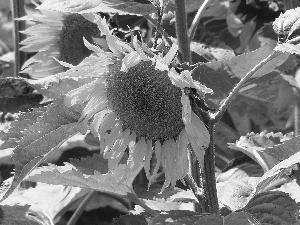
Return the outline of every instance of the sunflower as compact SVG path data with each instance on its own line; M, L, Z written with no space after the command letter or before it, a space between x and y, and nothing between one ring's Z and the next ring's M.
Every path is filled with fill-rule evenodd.
M172 66L170 70L171 63L177 51L177 46L173 45L164 57L155 54L133 36L131 45L123 42L111 33L104 19L96 15L96 21L100 30L106 37L111 52L105 52L100 48L85 41L87 47L96 53L85 59L80 65L71 68L64 74L70 76L84 75L96 77L94 81L69 92L65 98L65 104L69 107L79 104L85 106L82 112L80 120L84 133L89 129L94 135L99 137L101 151L104 157L108 159L109 168L111 172L119 163L127 147L129 151L126 169L124 173L126 177L134 176L140 168L144 167L150 185L156 175L161 165L165 170L165 181L163 190L170 185L174 186L177 180L184 178L189 169L189 151L188 144L190 143L200 163L203 161L204 151L209 143L209 134L204 124L191 109L189 98L185 95L184 88L194 88L202 95L212 91L203 85L193 80L189 71L184 71L179 74ZM150 175L150 162L154 152L158 161L154 169Z
M22 67L22 72L27 73L33 77L39 78L55 74L61 72L66 71L66 68L57 61L58 60L74 65L78 65L84 58L90 55L92 51L86 48L83 42L83 37L84 37L91 42L93 41L92 37L99 36L99 31L97 25L88 20L84 16L77 14L70 14L47 10L40 10L40 13L30 11L26 11L28 15L23 19L34 22L34 24L22 32L28 37L19 44L23 45L20 50L27 52L38 52L32 57L26 61Z

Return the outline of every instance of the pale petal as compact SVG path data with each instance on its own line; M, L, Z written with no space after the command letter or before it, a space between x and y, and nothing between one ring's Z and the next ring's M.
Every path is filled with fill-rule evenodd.
M99 133L98 133L100 140L100 148L102 154L105 148L105 135L108 129L109 131L117 122L116 114L113 112L112 112L108 114L102 119L102 122L100 126Z
M209 145L210 141L210 136L208 131L206 127L203 123L197 116L193 111L191 114L191 126L187 127L185 129L188 135L189 142L190 142L192 146L196 156L199 161L200 166L203 167L205 150L206 150Z
M139 55L141 59L141 60L145 61L149 61L149 59L139 44L137 38L137 36L134 36L133 39L133 45L136 51Z
M64 102L67 107L70 107L76 104L82 104L90 99L93 95L98 93L100 90L104 90L105 85L102 80L99 79L92 82L84 85L80 87L69 92L66 95Z
M138 64L142 60L140 55L137 52L133 51L129 53L123 58L122 62L123 62L122 64L121 71L126 72L128 71L128 69Z
M108 159L110 155L109 153L114 144L119 137L122 133L122 122L119 120L112 128L110 131L110 133L106 135L105 140L105 148L103 153L103 157L107 159Z
M132 141L130 138L130 130L128 129L125 131L124 131L115 143L113 147L110 152L108 163L108 166L110 171L114 169L118 164L122 158L127 147L130 141Z
M159 140L157 140L155 144L155 151L156 161L157 159L155 167L153 171L152 175L149 180L149 185L151 184L157 175L158 173L158 171L161 165L161 156L162 148L161 144Z
M168 52L163 58L163 60L166 65L170 65L177 53L178 47L178 45L174 43L173 44L171 48L170 48Z
M90 130L95 137L98 136L98 131L103 119L107 114L112 112L112 110L110 109L107 109L103 110L99 112L94 115L94 119L91 125L90 126Z
M151 176L150 173L151 167L150 169L151 165L152 153L153 153L152 144L152 140L147 140L147 148L146 152L147 151L145 159L145 163L144 167L147 179L149 180Z

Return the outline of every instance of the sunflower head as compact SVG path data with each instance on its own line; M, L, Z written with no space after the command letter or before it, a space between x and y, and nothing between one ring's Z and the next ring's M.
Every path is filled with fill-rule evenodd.
M58 60L65 62L71 65L78 65L81 61L93 52L84 45L83 37L90 42L93 42L93 37L100 37L100 32L97 25L87 19L88 18L78 14L62 13L49 10L42 10L39 12L35 12L27 11L28 16L23 19L31 21L35 24L27 28L23 33L28 37L20 43L22 46L21 50L27 52L34 52L36 54L25 62L22 68L22 72L27 73L35 78L39 78L59 73L67 70L67 68L60 64Z
M193 80L189 71L178 73L171 63L177 52L177 46L173 45L165 56L155 54L143 43L139 41L134 36L131 44L125 43L115 37L108 28L105 21L96 16L99 29L105 35L111 52L105 52L96 46L86 42L86 47L95 52L81 63L68 71L68 75L84 74L95 77L94 81L68 93L65 99L65 105L70 106L77 104L85 104L80 120L85 132L89 129L94 135L99 137L101 151L108 160L111 171L120 163L126 149L129 148L127 166L124 172L124 178L134 176L143 166L151 183L162 166L165 172L166 179L163 189L170 184L175 185L176 181L183 178L187 174L189 167L189 144L191 145L200 163L203 161L204 151L209 142L209 134L204 124L191 109L189 98L185 93L184 88L193 88L203 95L211 90ZM156 167L151 170L150 162L154 152L157 159ZM109 62L104 69L103 62Z
M59 60L74 65L78 65L81 61L92 53L92 51L88 49L85 45L83 41L83 36L88 42L93 42L92 37L98 37L100 33L98 29L97 25L88 20L85 19L82 15L78 14L69 14L64 17L63 24L60 34L58 43L59 51L60 57L59 55Z

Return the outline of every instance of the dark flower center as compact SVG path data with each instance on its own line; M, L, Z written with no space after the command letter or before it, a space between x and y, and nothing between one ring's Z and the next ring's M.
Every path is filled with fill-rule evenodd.
M138 138L144 137L147 139L158 140L156 139L164 140L172 138L176 138L184 127L182 120L181 90L172 84L168 76L168 72L155 69L155 66L150 61L146 62L141 62L137 65L129 69L127 73L118 71L110 73L107 79L107 93L108 99L114 110L122 121L124 130L128 128L132 131L136 132Z
M59 46L60 54L60 60L69 63L73 65L78 65L82 60L90 55L92 51L91 51L84 45L83 38L84 36L89 42L93 42L92 38L100 34L99 30L97 25L85 19L82 15L76 14L72 14L65 17L63 24L62 30L60 36Z

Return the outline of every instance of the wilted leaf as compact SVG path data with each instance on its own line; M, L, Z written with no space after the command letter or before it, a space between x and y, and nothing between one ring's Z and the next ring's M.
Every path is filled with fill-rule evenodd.
M13 160L15 164L15 173L13 181L10 187L2 192L2 200L8 197L26 176L37 166L42 162L65 141L80 131L78 123L79 114L64 106L62 100L60 99L48 107L47 111L43 115L37 122L33 124L23 131L23 137L14 151Z
M57 185L61 185L72 186L76 187L87 188L98 191L112 193L114 194L127 195L127 193L131 193L131 189L129 186L132 184L134 177L129 177L123 182L127 184L122 184L124 173L125 165L119 165L113 172L102 174L96 171L91 175L83 173L74 166L66 162L65 165L61 166L52 165L40 167L35 169L26 179L30 181L40 182Z
M39 222L29 218L27 214L30 206L26 205L24 206L16 205L12 206L2 205L0 209L0 224L5 225L40 225L44 224L46 225L50 225L50 223L46 223L46 221L43 221L44 223Z
M297 8L288 10L284 13L279 16L274 22L273 24L273 28L277 34L278 34L280 43L288 43L296 45L299 44L300 38L299 33L300 35L300 7Z
M282 225L288 225L297 224L298 219L299 207L295 201L287 194L283 192L277 191L267 191L269 192L264 192L256 195L251 199L247 205L243 210L244 211L254 216L259 222L263 224Z
M37 8L42 9L49 9L62 12L81 13L81 14L86 13L96 13L100 12L107 13L118 13L121 15L127 14L138 15L147 15L156 12L156 8L151 4L143 4L136 2L128 0L92 0L88 1L82 0L46 0Z

